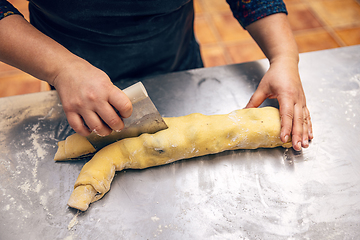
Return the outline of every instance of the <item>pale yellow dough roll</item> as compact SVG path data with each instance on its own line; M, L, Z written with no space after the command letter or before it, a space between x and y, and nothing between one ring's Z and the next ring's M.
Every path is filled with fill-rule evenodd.
M58 148L54 158L55 161L61 161L78 158L78 157L93 153L96 151L95 149L88 140L84 137L76 133L74 134L69 136L63 141L58 142Z
M181 117L166 118L164 119L169 128L158 132L154 134L143 134L139 137L123 139L104 148L97 152L91 160L85 164L79 175L74 187L74 191L69 200L68 206L85 211L91 202L99 200L105 193L109 191L111 183L116 171L120 171L127 168L140 169L166 164L182 159L217 153L227 150L243 149L272 148L280 146L287 147L291 147L291 142L284 144L280 139L280 119L279 112L276 108L268 107L262 108L244 109L235 111L229 114L207 116L196 113Z

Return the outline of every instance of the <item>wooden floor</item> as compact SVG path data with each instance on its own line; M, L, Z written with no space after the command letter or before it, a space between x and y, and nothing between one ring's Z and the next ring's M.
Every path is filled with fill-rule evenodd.
M287 6L290 21L298 46L300 52L307 52L360 44L360 3L355 0L284 0ZM207 67L251 61L264 58L263 54L249 35L239 24L233 17L228 5L225 0L195 0L195 30L196 36L200 44L205 67ZM12 67L0 62L0 97L50 90L48 85ZM27 0L10 0L28 19Z

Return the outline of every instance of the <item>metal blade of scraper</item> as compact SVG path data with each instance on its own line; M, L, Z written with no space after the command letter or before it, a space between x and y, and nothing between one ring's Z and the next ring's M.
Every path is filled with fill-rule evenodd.
M162 118L160 114L151 100L148 95L145 88L141 82L135 84L123 90L123 91L129 98L133 106L133 110L132 115L128 118L123 118L124 128L119 132L113 131L110 135L102 137L93 132L87 137L88 141L93 145L96 150L98 150L110 144L125 138L133 137L137 137L143 133L154 133L160 130L168 128L166 124Z

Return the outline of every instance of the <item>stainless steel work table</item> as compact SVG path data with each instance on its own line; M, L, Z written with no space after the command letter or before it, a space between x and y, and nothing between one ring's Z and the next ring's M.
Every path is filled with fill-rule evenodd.
M53 161L57 142L72 133L61 107L56 92L46 92L0 99L0 239L215 239L358 239L360 235L360 45L344 48L301 54L300 61L300 72L312 118L315 137L309 148L298 153L284 148L229 151L218 154L180 161L168 165L141 170L127 170L116 174L111 190L99 201L92 204L85 213L68 208L66 204L78 175L86 160L58 163ZM162 116L178 116L196 112L207 114L220 114L244 107L268 66L267 60L174 73L142 80ZM265 105L276 105L276 101L267 101Z

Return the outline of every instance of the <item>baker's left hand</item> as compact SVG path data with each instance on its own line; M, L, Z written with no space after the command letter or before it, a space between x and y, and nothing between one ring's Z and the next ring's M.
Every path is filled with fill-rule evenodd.
M292 140L293 148L298 151L309 146L309 140L313 139L312 125L309 111L306 104L306 100L305 96L298 71L298 62L290 58L288 59L279 59L271 63L270 67L262 79L257 89L251 98L246 107L247 108L257 107L261 105L265 99L269 98L272 99L276 98L279 103L281 122L281 131L280 138L284 143L288 141L291 134Z

